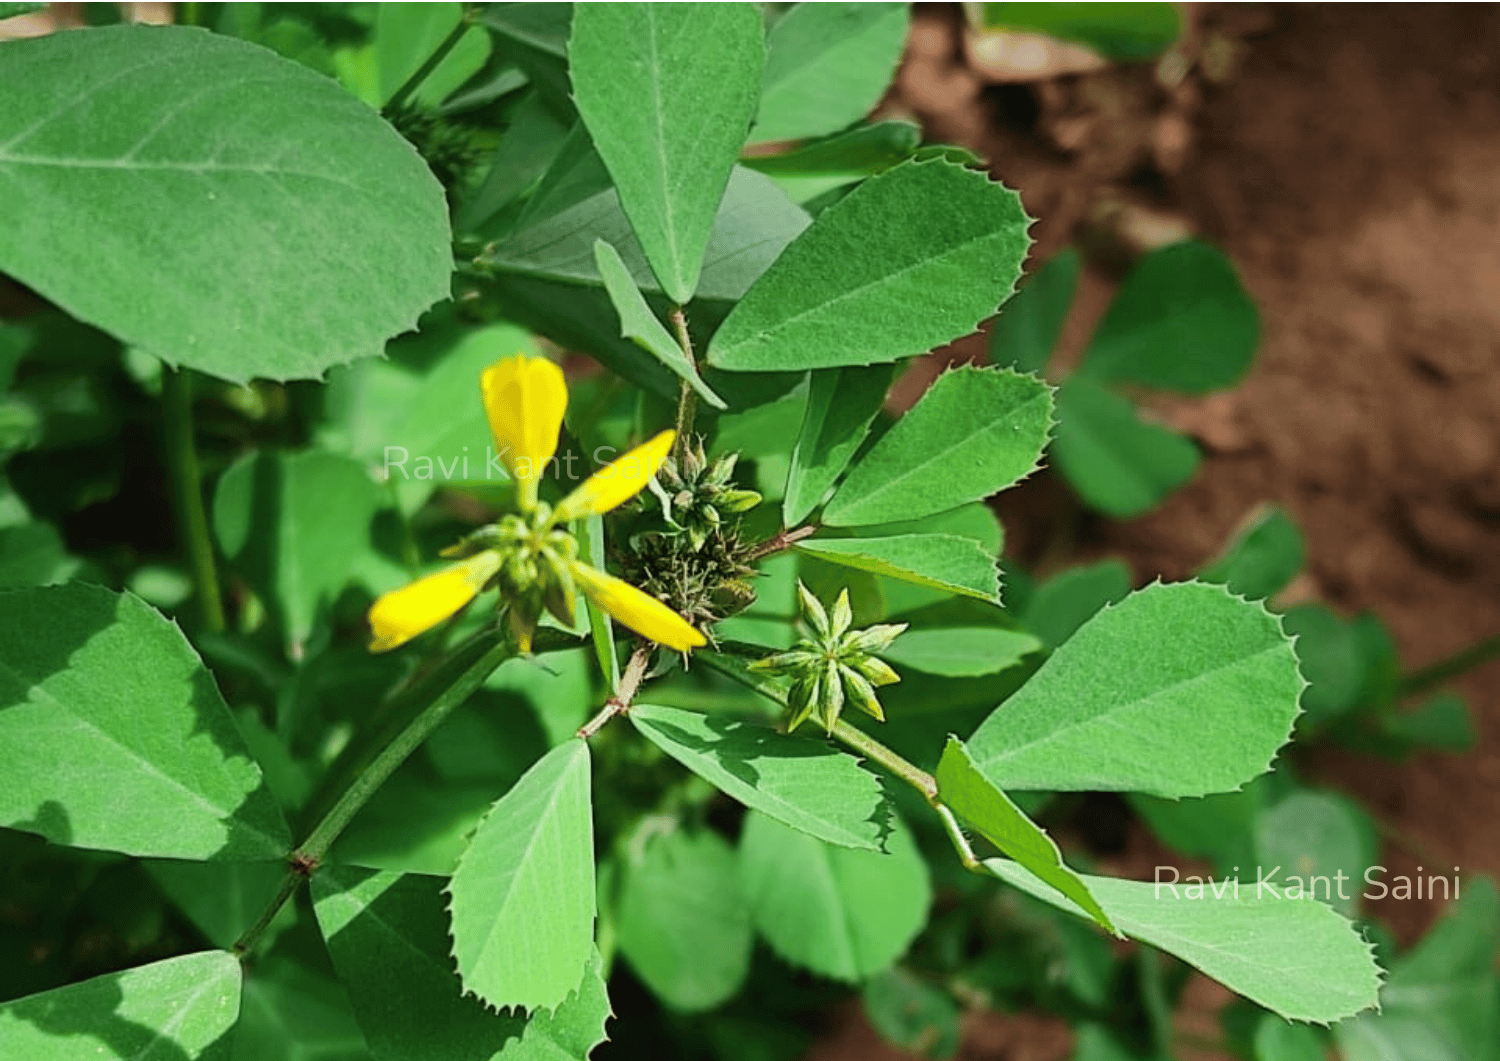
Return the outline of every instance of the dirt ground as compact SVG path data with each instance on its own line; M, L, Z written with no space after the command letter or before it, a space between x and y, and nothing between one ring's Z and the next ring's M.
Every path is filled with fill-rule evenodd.
M1196 438L1207 458L1195 479L1157 511L1134 522L1091 521L1078 544L1085 554L1121 554L1140 580L1183 578L1220 548L1240 520L1259 502L1283 505L1306 534L1310 565L1296 591L1348 614L1371 609L1394 631L1405 666L1417 668L1500 631L1500 182L1500 57L1500 9L1490 5L1187 5L1189 29L1172 65L1109 69L1027 82L996 83L977 72L960 43L957 7L918 4L911 44L888 109L917 116L931 138L963 143L990 161L993 174L1019 190L1032 216L1039 260L1074 241L1093 256L1063 348L1079 350L1131 251L1187 230L1228 252L1263 314L1263 337L1255 367L1241 388L1203 400L1150 400L1160 417ZM1476 713L1481 745L1466 756L1424 754L1396 763L1322 751L1310 763L1314 780L1357 796L1379 820L1391 875L1425 867L1500 877L1500 666L1492 663L1458 683ZM1065 1059L1072 1047L1047 1020L973 1015L962 1056L969 1061ZM1032 563L1045 558L1067 503L1063 489L1044 475L1003 506L1011 550ZM822 1061L902 1057L877 1050L852 1012L815 1055ZM1212 1013L1226 993L1205 981L1193 984L1179 1021L1183 1032L1216 1039ZM1431 903L1386 901L1372 907L1406 945L1441 911ZM982 356L982 339L958 343L937 361Z

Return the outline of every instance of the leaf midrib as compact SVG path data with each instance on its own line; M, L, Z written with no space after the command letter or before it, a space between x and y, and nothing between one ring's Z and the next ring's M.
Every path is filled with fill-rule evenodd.
M736 778L711 755L701 754L672 741L653 726L649 716L639 718L633 713L632 718L638 724L654 730L661 741L672 746L664 749L696 773L700 773L689 759L707 760L728 776L754 790L762 800L782 810L785 817L778 817L762 810L787 826L813 838L853 849L879 850L866 840L833 822L767 789ZM814 834L804 827L792 822L811 820L826 828L823 835ZM843 838L835 841L829 833Z
M872 282L854 287L797 313L779 318L774 324L749 334L726 348L732 352L764 344L772 337L808 316L821 313L859 295L876 292L903 279L909 274L935 263L942 263L977 243L1002 238L1005 233L1005 229L995 228L984 233L950 245L940 253L926 257L885 275ZM711 342L709 361L726 368L722 355L724 347L718 348L719 357L715 358ZM813 367L842 367L837 365Z
M1010 409L1002 419L991 421L980 431L957 440L951 445L928 456L925 460L910 466L897 476L886 479L884 484L865 494L841 509L836 506L837 496L829 503L833 515L846 517L863 509L934 465L944 463L954 452L973 448L978 441L991 436L1002 428L1012 423L1023 413L1028 411L1039 402L1045 405L1048 399L1048 392L1044 390ZM875 447L862 464L880 456L880 450L889 444L899 425ZM847 489L850 480L846 480L842 489ZM1032 461L1032 471L1036 466L1036 460Z
M1120 722L1112 716L1124 711L1133 709L1165 695L1172 694L1209 681L1219 676L1282 650L1285 646L1281 644L1272 644L1210 670L1202 671L1190 677L1154 688L1148 694L1126 702L1112 704L1107 711L1098 712L1069 726L1053 730L1045 735L1011 747L1000 753L987 756L983 762L983 766L1011 761L1018 754L1031 751L1067 737L1076 736L1079 731L1095 726L1105 726L1120 728Z
M260 830L234 818L231 810L214 804L204 795L195 791L178 779L166 773L148 759L94 722L77 713L42 684L25 677L5 660L0 660L0 671L9 676L30 693L40 694L57 707L65 718L96 734L108 744L118 748L126 757L144 767L146 772L185 794L202 807L212 812L214 820L224 825L227 834L237 826L269 842L272 847L279 847L278 842ZM27 702L35 703L29 695Z
M495 907L496 913L477 953L481 955L488 955L491 951L496 933L500 930L501 922L512 897L531 860L533 851L544 833L556 831L547 827L555 825L561 801L558 797L571 786L567 783L576 767L579 753L575 751L573 760L565 763L546 805L534 820L535 824L516 863L518 869L511 875L510 884ZM486 822L482 822L477 831L482 831ZM498 804L491 812L492 816L499 808ZM450 881L449 890L451 895L452 885Z

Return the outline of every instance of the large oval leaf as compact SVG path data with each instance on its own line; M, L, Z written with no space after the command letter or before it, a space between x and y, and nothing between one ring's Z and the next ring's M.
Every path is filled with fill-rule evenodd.
M753 936L749 915L739 894L737 854L718 834L706 829L690 833L680 829L653 837L626 863L617 912L619 947L639 975L658 997L676 1010L699 1011L713 1008L735 995L749 973Z
M592 951L595 903L589 751L585 741L574 739L558 746L536 763L496 805L478 828L450 882L453 953L464 987L496 1007L554 1008L580 986Z
M1193 476L1200 460L1197 449L1191 441L1142 417L1136 407L1127 399L1108 390L1083 374L1075 374L1063 383L1057 395L1058 429L1051 455L1062 473L1089 505L1116 518L1130 518L1146 512Z
M1099 612L1065 641L1017 693L993 712L967 743L979 769L1002 789L1132 791L1171 797L1195 796L1230 790L1266 771L1275 752L1289 737L1304 682L1291 641L1282 632L1279 620L1260 604L1233 597L1218 586L1192 582L1152 585Z
M1093 337L1079 370L1100 380L1128 382L1200 395L1234 385L1249 368L1259 339L1259 317L1254 303L1242 288L1231 263L1215 248L1197 241L1185 241L1162 247L1143 258L1126 278Z
M746 816L740 846L742 886L755 926L783 958L823 975L854 982L887 968L902 954L925 923L932 894L928 870L904 825L893 816L887 854L831 846L787 827L756 811Z
M904 163L872 178L820 215L748 292L712 339L706 360L715 367L740 371L800 370L887 362L927 351L970 332L1011 294L1029 244L1027 218L1017 194L977 172L942 160Z
M451 269L450 234L442 189L413 149L372 111L329 79L258 46L186 27L123 26L62 33L0 46L0 83L6 84L7 104L0 116L0 271L8 272L74 314L163 359L233 380L315 378L331 365L379 354L386 339L413 326L420 311L448 294Z
M287 828L208 671L180 631L138 598L83 583L0 593L0 787L0 825L38 833L55 843L166 858L251 861L280 859L291 846Z

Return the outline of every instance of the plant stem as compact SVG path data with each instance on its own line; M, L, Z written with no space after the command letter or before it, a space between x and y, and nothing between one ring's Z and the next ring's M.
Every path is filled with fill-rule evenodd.
M1417 694L1443 684L1495 658L1500 657L1500 635L1495 635L1480 641L1446 658L1411 673L1402 679L1399 686L1399 695L1406 696Z
M428 58L396 91L382 109L381 114L388 118L402 108L411 96L443 61L467 32L471 25L467 8L455 27Z
M831 735L882 766L921 792L929 802L936 804L938 796L936 781L933 777L907 761L885 745L842 719L835 722Z
M283 906L294 896L301 882L315 871L338 836L375 792L406 759L501 663L516 653L508 639L491 634L486 640L472 640L453 654L452 666L445 666L421 687L424 691L436 685L438 691L381 749L354 778L342 795L289 858L290 868L276 895L255 923L234 945L233 953L241 957L250 951Z
M693 428L696 414L697 394L689 382L685 379L680 386L675 428L674 457L680 463L688 443L688 437ZM696 362L684 310L679 307L672 311L670 318L676 338L689 365L696 371Z
M951 842L958 853L965 868L971 871L983 871L981 866L951 809L934 797L929 800L941 819Z
M808 525L791 530L783 530L771 538L755 546L749 556L749 560L757 560L789 548L797 542L814 534L818 528L814 526Z
M635 649L622 676L615 695L608 699L598 713L581 727L575 735L587 741L616 715L627 712L644 678L654 652L654 647L642 642Z
M191 407L191 380L187 369L174 369L164 365L162 372L162 401L166 453L176 505L179 526L204 627L215 633L225 630L223 606L203 500Z

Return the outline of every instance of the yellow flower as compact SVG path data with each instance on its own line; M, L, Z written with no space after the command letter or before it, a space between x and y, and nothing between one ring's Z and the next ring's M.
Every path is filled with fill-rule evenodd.
M676 433L666 430L594 474L551 510L537 502L537 485L547 461L554 457L568 396L561 371L549 361L518 355L493 365L481 375L481 393L499 454L517 483L517 500L524 516L511 516L473 537L483 550L463 562L379 597L368 614L375 635L371 651L385 651L399 646L457 612L492 580L499 582L511 611L511 626L523 651L529 651L532 632L543 607L564 623L571 623L574 586L582 590L597 606L640 635L680 652L706 644L705 637L665 604L625 582L577 560L575 542L555 524L610 511L645 488L670 450Z
M595 604L626 626L645 637L678 651L686 651L706 644L704 636L664 603L624 581L575 560L571 566L571 572L576 583Z
M372 606L368 615L374 636L370 651L383 652L396 648L450 617L473 599L500 568L500 555L493 551L485 551L457 564L418 580L400 589L384 594Z
M545 359L518 355L497 362L481 374L482 398L498 455L517 483L519 505L525 512L535 506L538 482L548 461L554 457L568 398L564 377L557 365Z

